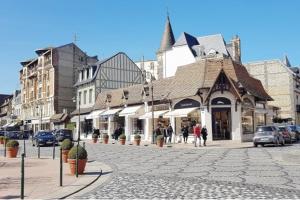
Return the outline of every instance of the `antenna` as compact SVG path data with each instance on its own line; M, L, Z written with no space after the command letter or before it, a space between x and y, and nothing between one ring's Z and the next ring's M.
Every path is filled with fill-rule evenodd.
M76 32L74 35L74 43L76 44L78 40Z

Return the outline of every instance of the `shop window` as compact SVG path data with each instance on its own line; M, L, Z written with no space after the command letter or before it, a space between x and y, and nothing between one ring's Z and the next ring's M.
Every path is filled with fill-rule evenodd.
M211 105L231 105L231 101L228 99L224 97L216 97L218 98L214 98L212 101Z

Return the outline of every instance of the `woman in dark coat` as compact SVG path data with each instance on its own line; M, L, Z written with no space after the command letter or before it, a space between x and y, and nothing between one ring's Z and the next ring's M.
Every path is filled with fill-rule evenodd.
M201 134L204 142L204 146L206 146L207 134L207 130L205 126L201 129Z
M185 125L182 129L183 139L184 137L184 143L187 143L188 135L189 135L188 131L188 127L186 126Z

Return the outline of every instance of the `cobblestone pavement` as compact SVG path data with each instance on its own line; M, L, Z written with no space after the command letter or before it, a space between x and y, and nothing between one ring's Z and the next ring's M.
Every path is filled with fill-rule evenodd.
M110 179L91 192L74 198L142 198L184 198L188 199L203 198L228 198L232 199L237 198L255 198L300 199L300 144L295 144L291 146L279 147L249 148L242 148L230 149L226 148L206 149L202 147L184 149L166 148L158 148L141 146L139 147L126 145L124 146L119 145L87 144L87 148L90 160L96 160L110 165L113 169L113 173ZM36 150L29 147L27 151L29 155L36 155ZM44 148L42 155L51 154L50 148Z

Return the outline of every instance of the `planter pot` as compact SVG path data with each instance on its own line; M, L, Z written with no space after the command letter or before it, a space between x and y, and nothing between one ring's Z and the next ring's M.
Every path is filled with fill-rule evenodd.
M125 143L126 139L119 139L121 145L125 145Z
M93 143L97 143L98 138L91 138L93 139Z
M68 161L68 156L69 150L62 150L62 158L64 163L67 163Z
M9 147L6 149L8 158L16 158L18 151L18 147L14 148L15 147Z
M104 144L108 144L109 138L103 138L103 140Z
M141 139L140 141L140 139L136 139L135 138L134 143L136 146L140 146Z
M78 174L83 174L84 172L87 160L88 159L81 160L80 158L78 161ZM76 159L68 159L68 162L70 166L70 171L71 175L75 175L76 173Z
M0 139L0 144L4 144L4 140L2 139Z
M164 142L163 138L162 140L157 140L157 146L159 147L163 147Z

